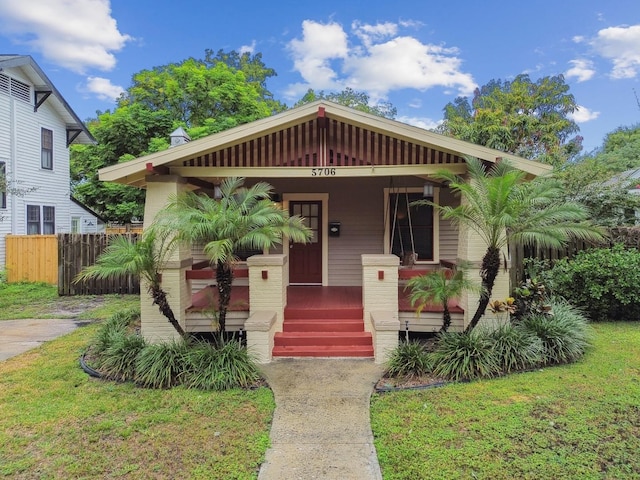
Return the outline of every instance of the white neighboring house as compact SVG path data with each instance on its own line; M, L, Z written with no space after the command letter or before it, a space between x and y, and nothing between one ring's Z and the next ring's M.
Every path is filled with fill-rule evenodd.
M83 204L74 198L70 197L71 202L70 207L71 224L70 233L104 233L106 230L106 222L99 215Z
M4 268L6 251L5 238L6 234L51 234L72 232L72 217L88 218L91 214L84 208L82 214L76 215L77 206L70 198L70 181L69 146L74 143L90 144L95 142L89 131L41 69L29 55L0 55L0 173L5 175L9 184L20 189L36 188L22 197L0 191L0 269ZM93 214L93 219L89 221L97 225L99 219Z

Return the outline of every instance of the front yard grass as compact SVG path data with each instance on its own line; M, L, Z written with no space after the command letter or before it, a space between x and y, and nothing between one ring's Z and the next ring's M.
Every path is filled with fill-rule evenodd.
M41 283L0 283L0 320L35 318L76 318L82 320L94 320L102 318L107 318L116 311L139 305L139 295L111 295L95 296L85 295L60 297L57 293L57 286Z
M167 390L151 390L138 388L133 385L99 381L88 377L78 366L78 356L96 333L97 324L92 324L27 353L0 363L0 475L12 478L85 479L96 478L161 479L169 478L202 479L216 478L233 479L256 478L258 469L269 443L269 430L274 408L273 394L263 387L253 391L235 390L223 392L208 392L178 388Z
M640 338L640 322L595 324L594 347L577 363L508 376L498 379L456 384L437 389L388 393L373 396L371 409L373 434L384 479L450 479L454 478L497 479L640 479Z

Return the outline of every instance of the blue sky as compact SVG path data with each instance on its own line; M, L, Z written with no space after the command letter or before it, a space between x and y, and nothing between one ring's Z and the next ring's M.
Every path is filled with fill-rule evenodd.
M640 109L634 91L640 96L640 0L607 0L456 1L444 2L371 0L359 2L325 0L321 2L289 1L196 1L166 2L143 0L0 0L0 53L31 54L82 119L94 117L96 112L114 108L114 98L130 84L131 76L138 71L192 57L203 58L205 49L262 52L264 62L279 74L267 84L276 97L291 105L309 88L328 91L350 87L368 93L372 99L388 100L398 108L398 120L429 128L440 122L444 105L459 95L471 95L474 88L494 79L508 80L521 73L528 73L533 80L549 75L563 74L580 108L575 117L587 151L601 145L604 135L621 125L633 125L640 122Z

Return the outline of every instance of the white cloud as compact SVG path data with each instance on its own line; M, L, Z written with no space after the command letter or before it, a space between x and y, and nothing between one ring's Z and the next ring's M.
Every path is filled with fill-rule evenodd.
M583 82L588 80L592 78L596 72L593 67L593 62L589 60L581 59L576 59L568 62L573 66L565 72L565 77L570 78L575 77L578 82Z
M400 116L395 120L414 126L428 130L433 130L437 128L442 122L442 120L435 121L429 118L422 117Z
M586 107L579 105L576 111L568 115L569 118L573 120L577 123L584 123L598 118L601 112L594 112L590 110Z
M331 61L337 59L344 59L348 56L347 36L341 26L336 23L323 24L309 20L305 20L302 25L303 35L301 40L295 39L290 42L288 47L292 54L294 62L294 69L299 72L309 88L320 89L329 89L340 88L337 79L337 74L331 66ZM301 84L302 90L307 89Z
M348 87L368 93L373 102L386 98L389 91L410 88L422 91L435 87L455 88L462 95L470 95L477 86L471 74L462 71L462 64L457 48L447 48L441 45L425 44L415 37L399 35L400 27L415 27L418 23L407 21L397 24L388 22L372 25L354 21L350 38L341 25L334 22L324 24L306 19L302 25L302 39L293 39L288 46L294 61L294 69L302 75L303 82L290 85L287 94L293 98L310 88L318 90L338 90Z
M0 2L0 26L2 33L16 43L22 45L27 45L54 63L79 73L84 73L87 69L94 68L107 71L113 69L116 63L113 53L120 50L133 38L119 31L115 19L111 16L110 1L106 0L4 0Z
M591 40L590 44L598 54L613 62L613 67L610 76L615 79L633 78L637 76L640 68L640 23L639 25L611 27L600 30L595 38Z
M256 42L257 41L253 40L250 45L244 45L239 48L239 52L241 55L245 53L253 54L255 50L256 46Z
M119 98L121 94L125 92L125 89L121 86L112 84L109 79L98 77L87 77L86 91L96 95L100 99L113 101Z

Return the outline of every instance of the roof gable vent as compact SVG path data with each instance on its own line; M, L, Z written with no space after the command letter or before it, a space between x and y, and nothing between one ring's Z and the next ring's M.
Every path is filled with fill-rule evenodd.
M188 143L191 139L190 137L182 127L178 127L175 131L170 134L171 143L171 147L182 145Z

